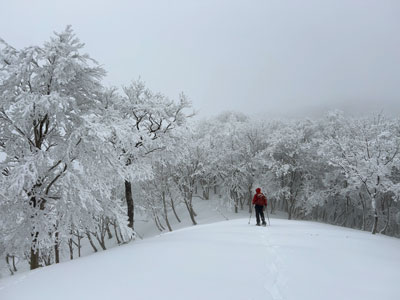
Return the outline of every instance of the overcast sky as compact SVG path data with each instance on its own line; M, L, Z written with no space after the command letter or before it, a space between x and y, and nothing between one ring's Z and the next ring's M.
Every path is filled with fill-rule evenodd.
M314 116L328 109L338 108L348 110L353 114L377 112L400 114L400 0L332 0L254 1L184 0L180 1L68 0L0 0L0 37L17 48L42 44L55 31L61 31L70 23L81 41L86 44L85 51L102 64L108 73L105 84L118 86L127 85L133 79L142 78L150 88L174 98L182 91L189 96L201 117L227 110L234 110L252 114L263 113L270 116Z

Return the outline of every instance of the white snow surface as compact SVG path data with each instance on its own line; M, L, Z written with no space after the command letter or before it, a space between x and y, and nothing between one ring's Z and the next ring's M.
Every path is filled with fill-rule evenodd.
M83 299L134 299L138 300L167 299L213 299L217 300L274 299L298 299L302 300L323 299L372 299L400 299L400 287L398 283L400 272L400 240L345 228L312 222L271 219L271 226L265 228L248 224L248 218L244 218L189 227L131 243L79 259L24 273L0 280L0 300L42 299L60 300Z

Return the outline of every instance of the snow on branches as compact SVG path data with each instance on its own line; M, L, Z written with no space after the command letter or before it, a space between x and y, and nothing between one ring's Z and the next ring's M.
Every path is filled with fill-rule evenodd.
M3 158L0 164L2 175L0 179L1 190L0 199L0 210L2 226L0 237L6 247L5 253L22 256L29 252L31 270L44 264L40 253L50 252L54 249L57 263L60 244L70 242L74 236L96 234L101 220L107 220L107 225L114 224L122 240L129 240L134 234L129 225L123 196L118 191L124 180L145 180L151 178L150 162L144 158L157 150L168 148L167 138L172 130L184 124L187 116L183 110L191 105L183 93L177 103L150 91L139 81L124 89L125 95L120 95L114 90L107 90L100 84L105 72L88 54L81 53L83 45L68 26L63 32L57 33L42 46L29 47L18 50L1 40L0 53L0 145Z

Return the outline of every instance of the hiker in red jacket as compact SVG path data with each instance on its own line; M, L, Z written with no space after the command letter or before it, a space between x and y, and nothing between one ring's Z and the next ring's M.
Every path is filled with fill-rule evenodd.
M255 225L260 226L260 217L261 215L262 224L263 226L267 226L266 225L264 214L264 209L267 205L267 199L265 195L261 193L261 189L257 187L256 192L256 193L253 198L252 203L255 207L257 224Z

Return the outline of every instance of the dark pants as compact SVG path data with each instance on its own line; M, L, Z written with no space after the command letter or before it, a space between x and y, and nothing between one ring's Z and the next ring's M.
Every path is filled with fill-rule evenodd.
M260 215L261 217L262 223L265 223L265 219L263 210L264 208L264 206L260 205L255 205L256 218L257 224L260 224Z

